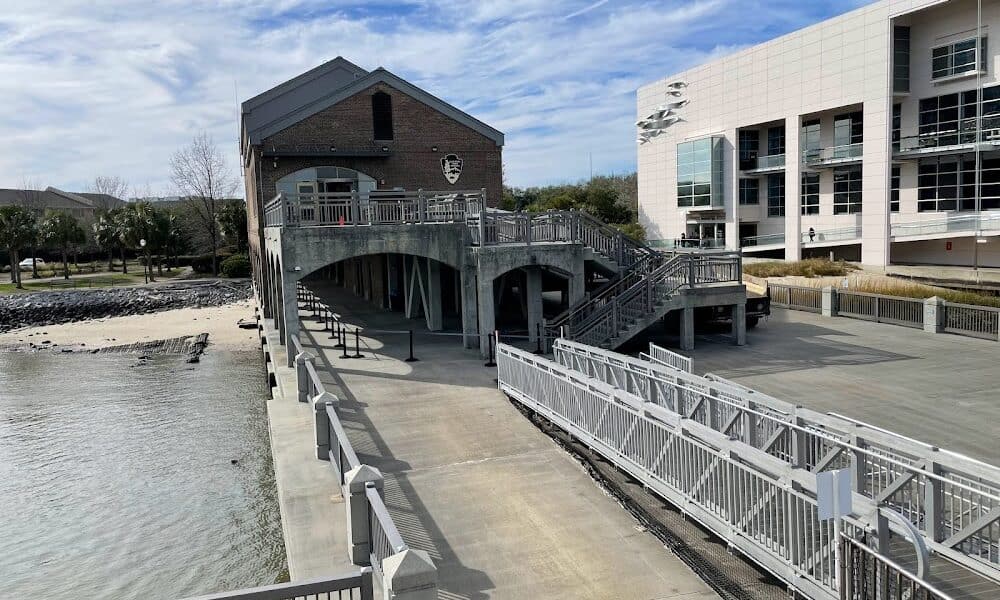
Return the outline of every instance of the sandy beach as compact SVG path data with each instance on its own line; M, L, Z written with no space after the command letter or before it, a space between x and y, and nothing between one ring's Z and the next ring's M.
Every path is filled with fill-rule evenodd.
M89 320L77 322L26 328L0 334L0 347L22 346L32 342L38 344L47 339L52 345L65 346L83 345L91 349L208 333L209 348L232 350L251 350L257 347L258 339L255 329L240 329L236 323L241 319L252 320L254 316L253 304L251 299L217 307L195 308L185 308L145 314Z

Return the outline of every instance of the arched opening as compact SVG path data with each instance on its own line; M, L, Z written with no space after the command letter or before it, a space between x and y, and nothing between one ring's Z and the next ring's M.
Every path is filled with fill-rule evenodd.
M377 181L372 177L359 171L349 168L333 166L321 166L302 169L284 176L276 182L276 191L289 196L352 193L357 193L363 200L367 198L369 193L377 188Z

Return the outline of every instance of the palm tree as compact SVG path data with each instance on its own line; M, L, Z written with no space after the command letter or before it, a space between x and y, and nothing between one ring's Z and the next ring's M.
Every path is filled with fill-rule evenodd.
M71 248L86 241L86 234L84 230L79 224L76 218L64 211L54 211L49 213L41 225L42 238L45 242L59 249L62 254L63 269L64 279L69 279L68 262L68 254Z
M128 274L127 266L126 251L127 241L129 237L129 229L131 225L131 205L130 205L113 210L110 214L112 223L114 227L114 235L117 241L117 246L120 251L120 255L122 263L122 274Z
M7 206L0 207L0 244L7 248L9 252L12 272L11 277L17 288L23 290L19 264L19 251L33 244L38 236L34 214L28 209L14 205Z

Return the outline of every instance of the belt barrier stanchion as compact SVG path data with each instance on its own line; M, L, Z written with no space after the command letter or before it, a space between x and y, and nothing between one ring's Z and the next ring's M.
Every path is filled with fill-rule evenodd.
M542 331L541 324L536 324L536 349L534 352L535 355L540 355L544 354L543 347L542 335Z
M338 344L342 349L342 354L339 358L344 359L352 358L347 354L346 333L346 326L342 324L341 333L341 337L340 344Z
M334 318L333 313L330 313L330 334L329 339L338 339L338 321ZM336 348L337 346L335 345L332 347Z
M488 339L488 362L484 363L484 367L497 367L496 363L494 359L494 336L489 334Z
M420 359L414 358L414 332L411 328L409 331L409 357L403 362L416 362Z
M357 327L355 330L355 354L350 358L363 358L364 355L360 353L360 336L359 331L360 331Z

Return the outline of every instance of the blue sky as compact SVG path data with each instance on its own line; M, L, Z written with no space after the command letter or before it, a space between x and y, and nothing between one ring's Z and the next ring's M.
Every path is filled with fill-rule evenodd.
M164 196L172 193L167 165L169 156L201 130L207 130L227 153L234 171L238 166L237 99L243 100L339 54L369 70L381 65L505 132L504 166L507 184L522 186L575 181L589 176L591 155L595 174L635 170L634 92L640 85L865 4L865 0L508 0L479 2L464 0L337 0L321 2L295 0L141 1L129 0L6 0L0 19L0 135L0 187L20 187L26 182L84 191L96 175L120 175L138 190Z

